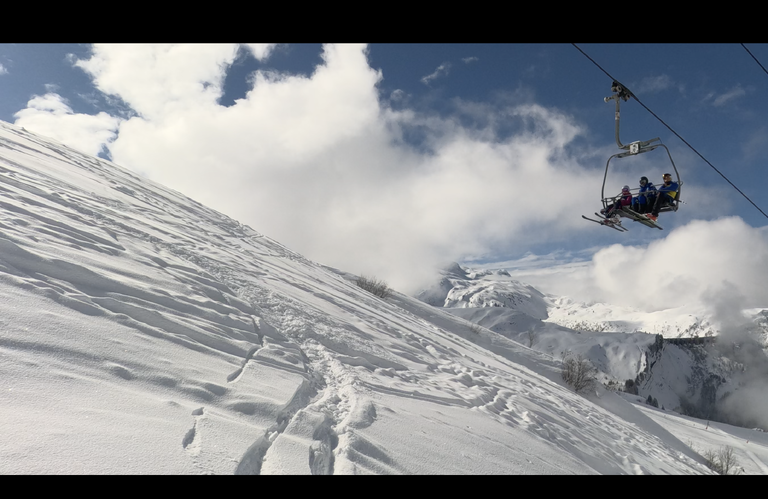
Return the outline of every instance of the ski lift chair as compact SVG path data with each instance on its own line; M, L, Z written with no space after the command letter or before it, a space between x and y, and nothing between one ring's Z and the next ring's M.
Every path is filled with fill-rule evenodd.
M619 148L624 151L613 155L607 160L601 195L604 208L615 202L616 197L605 197L605 188L610 162L613 158L621 158L636 155L654 150L659 147L663 147L666 151L672 166L678 187L677 193L671 204L661 207L659 212L676 212L679 208L682 184L679 173L668 149L658 137L645 141L636 141L626 145L622 144L619 137L620 111L620 100L626 101L634 95L620 83L614 81L611 89L615 94L603 100L607 103L614 99L616 103L615 118L615 139ZM623 208L618 210L619 214L652 227L657 225L648 223L644 216L637 214L633 211Z

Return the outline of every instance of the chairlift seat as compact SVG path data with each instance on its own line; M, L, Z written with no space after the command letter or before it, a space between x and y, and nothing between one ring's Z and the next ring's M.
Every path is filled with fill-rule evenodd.
M676 196L673 199L672 203L664 206L659 209L659 213L668 212L676 212L678 209L680 201L681 189L683 182L678 180L678 188L676 192Z

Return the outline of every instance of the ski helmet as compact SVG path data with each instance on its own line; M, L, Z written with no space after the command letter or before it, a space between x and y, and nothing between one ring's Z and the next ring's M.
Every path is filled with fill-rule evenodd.
M622 192L629 192L630 190L629 186L627 185L626 185L622 188Z
M644 176L643 175L640 179L640 185L643 186L647 184L648 182L648 178Z

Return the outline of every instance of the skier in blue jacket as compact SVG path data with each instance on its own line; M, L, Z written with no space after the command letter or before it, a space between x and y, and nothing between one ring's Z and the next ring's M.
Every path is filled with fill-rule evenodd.
M663 176L664 184L658 188L658 193L650 215L645 215L649 218L656 221L661 207L667 205L671 205L676 197L679 187L678 183L673 181L671 174L665 173Z
M656 187L650 182L649 182L647 177L643 176L639 180L640 188L637 196L632 200L632 209L636 212L641 214L650 213L655 202L657 191Z

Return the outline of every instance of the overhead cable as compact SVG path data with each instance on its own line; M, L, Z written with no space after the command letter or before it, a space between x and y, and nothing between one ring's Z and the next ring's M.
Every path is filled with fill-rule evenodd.
M742 42L741 45L747 52L757 63L763 70L767 75L768 73L768 71L752 53L746 47Z
M673 129L668 125L644 104L635 95L630 92L631 96L644 108L667 128L684 143L714 170L746 199L762 214L768 219L768 215L759 207L708 160L691 145ZM611 75L574 43L572 45L610 78L614 81L618 82L618 80ZM622 84L625 89L628 88Z

